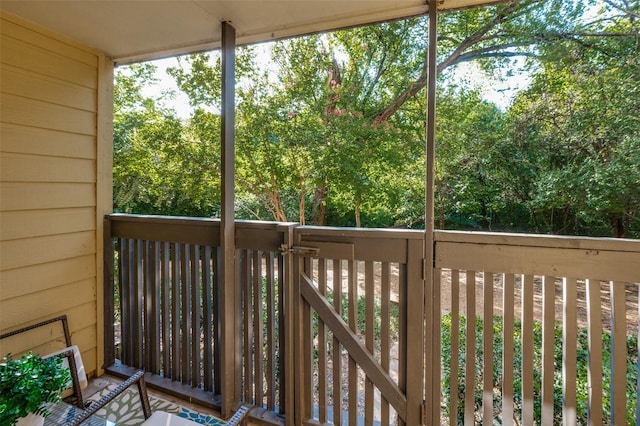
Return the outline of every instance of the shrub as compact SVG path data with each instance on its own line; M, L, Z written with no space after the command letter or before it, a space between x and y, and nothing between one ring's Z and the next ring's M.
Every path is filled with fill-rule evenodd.
M458 317L460 322L457 389L450 389L451 369L451 314L445 314L442 319L442 382L445 416L449 416L451 392L458 392L457 416L459 424L463 424L464 414L465 370L466 336L466 318L463 314ZM585 327L578 330L577 343L576 377L577 419L578 424L587 424L588 396L588 332ZM627 424L635 423L634 413L637 402L636 366L638 361L638 336L629 336L627 340L627 384L626 388L627 406ZM494 315L493 322L494 335L493 340L493 372L494 406L501 406L503 386L502 377L503 317ZM538 425L541 421L542 357L542 324L535 321L533 326L534 400L534 420ZM554 345L554 424L562 424L562 325L556 322ZM482 318L476 318L475 324L476 336L475 344L476 348L475 368L476 378L474 385L474 411L477 418L481 418L483 375L483 334L484 322ZM520 320L514 320L514 416L522 416L522 392L521 388L522 366L522 324ZM611 412L611 371L607 367L611 362L611 333L602 331L602 363L604 367L602 382L603 390L603 409L605 413ZM610 419L606 418L602 421L609 425Z

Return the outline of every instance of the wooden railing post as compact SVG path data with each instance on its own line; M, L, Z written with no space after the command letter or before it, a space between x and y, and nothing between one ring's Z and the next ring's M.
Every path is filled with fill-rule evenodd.
M113 239L111 233L111 219L106 215L103 221L103 229L104 277L104 364L101 368L105 368L115 363L115 348L114 338L115 340L114 325L115 304L114 295L114 248Z
M284 298L283 306L285 311L280 313L284 316L284 341L281 340L281 359L284 359L284 376L279 376L284 379L281 385L281 396L284 392L284 409L286 416L286 425L291 426L295 424L295 398L294 365L294 340L295 336L294 301L294 258L292 253L287 251L293 247L295 241L294 236L295 230L298 225L291 224L280 228L283 233L283 247L284 290L283 294Z

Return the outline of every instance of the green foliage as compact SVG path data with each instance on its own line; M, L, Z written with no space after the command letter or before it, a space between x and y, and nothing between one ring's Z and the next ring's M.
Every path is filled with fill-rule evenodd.
M606 2L592 20L594 6L585 1L528 0L442 14L439 21L435 207L437 228L493 230L639 238L640 234L640 102L637 4ZM276 42L270 47L271 63L261 70L256 47L238 47L236 62L236 217L340 226L390 227L424 227L424 133L427 36L428 21L422 17ZM120 67L116 75L114 135L114 197L115 211L215 217L220 209L220 56L214 52L179 58L177 67L168 70L194 109L189 119L181 119L158 98L146 97L142 88L156 84L153 64ZM465 62L496 80L516 72L512 58L521 58L532 82L505 111L488 101L479 83L460 80L454 72Z
M63 367L63 357L54 357L43 359L29 352L18 359L12 359L10 354L6 355L0 366L0 426L7 426L14 425L18 418L24 417L31 413L43 416L50 415L46 404L59 402L61 392L65 389L71 378L68 368Z
M173 111L163 106L161 102L143 96L143 87L154 83L153 75L155 67L149 64L131 66L116 73L114 124L114 162L113 166L114 186L114 210L119 212L134 213L203 216L215 215L219 210L220 181L219 176L219 136L219 116L200 109L191 117L191 126L185 126Z
M465 380L466 326L467 317L459 315L459 341L457 389L450 389L451 373L451 314L445 314L442 319L442 357L443 375L442 384L444 399L445 415L449 415L451 392L458 392L457 418L460 425L464 418L464 400L465 384L474 386L475 403L474 408L476 412L481 409L483 393L483 381L487 379L483 374L483 319L476 317L475 326L476 337L475 342L476 351L475 366L476 381L472 385ZM580 328L577 335L576 382L567 385L576 387L577 413L577 424L587 424L589 393L588 370L589 361L588 332L586 328ZM626 388L627 408L627 424L634 424L634 414L638 396L637 389L638 336L628 336L626 343L627 383ZM489 355L493 360L493 393L494 406L501 406L503 386L502 378L503 321L502 316L493 316L493 353ZM534 422L539 425L541 420L542 362L542 324L536 321L533 325L533 361ZM562 368L563 358L562 335L562 325L557 322L554 332L554 363L556 367L554 371L554 424L562 424ZM520 320L514 320L514 359L513 363L514 389L514 415L518 418L522 413L522 390L521 385L523 353L522 348L522 324ZM607 367L611 365L611 348L612 338L609 332L604 331L602 335L602 364L604 368L602 381L603 393L602 407L605 413L611 413L611 371Z
M640 111L640 92L636 83L640 72L640 63L637 55L620 65L601 68L603 64L592 64L592 59L565 64L549 64L544 72L536 74L531 88L519 96L511 112L515 130L525 149L537 151L526 154L536 166L528 175L531 194L527 202L543 232L615 236L638 236L640 207L640 122L637 111Z

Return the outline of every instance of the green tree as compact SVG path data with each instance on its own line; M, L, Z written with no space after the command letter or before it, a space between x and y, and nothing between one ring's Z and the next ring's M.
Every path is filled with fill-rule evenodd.
M607 235L617 237L638 236L640 227L640 108L640 51L634 38L623 36L631 31L638 31L633 16L621 15L606 20L593 37L584 39L581 46L571 42L559 43L549 49L548 54L554 61L546 61L534 77L532 86L518 97L511 111L514 127L514 137L523 141L530 160L536 167L530 175L530 195L527 201L539 230L546 232L595 235Z
M211 127L202 140L198 125L190 126L187 130L173 111L157 100L143 95L143 87L154 83L155 66L151 64L140 64L118 70L115 77L114 110L114 210L129 213L163 214L205 216L214 215L219 209L219 168L212 153L217 152L215 144L209 143L210 131L217 127ZM192 119L194 123L202 122L202 114L196 112Z

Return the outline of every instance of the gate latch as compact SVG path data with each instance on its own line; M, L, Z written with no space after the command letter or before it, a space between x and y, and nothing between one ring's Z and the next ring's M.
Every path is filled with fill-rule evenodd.
M320 249L316 247L294 246L290 247L286 244L282 244L280 248L282 253L286 255L287 254L296 254L305 256L316 257L319 255Z

